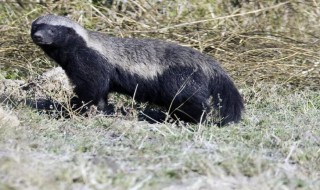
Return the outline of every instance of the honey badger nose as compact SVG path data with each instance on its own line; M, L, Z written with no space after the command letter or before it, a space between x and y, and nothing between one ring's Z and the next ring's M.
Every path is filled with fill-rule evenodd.
M43 34L41 32L38 32L34 33L32 37L35 42L42 42L43 40Z

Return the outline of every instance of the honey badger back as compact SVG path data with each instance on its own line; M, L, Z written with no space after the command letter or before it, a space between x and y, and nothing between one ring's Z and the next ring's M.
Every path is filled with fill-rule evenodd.
M219 65L211 58L193 49L158 40L108 37L96 32L88 31L75 22L64 17L52 15L45 15L34 21L32 25L31 36L34 42L41 47L46 54L57 62L66 72L71 81L75 86L75 92L82 101L92 103L102 110L106 107L108 93L113 91L123 93L132 96L135 92L135 100L140 101L147 101L165 107L173 115L186 121L199 122L213 107L218 110L223 119L221 123L223 125L229 122L236 122L240 120L243 107L242 98L232 81Z

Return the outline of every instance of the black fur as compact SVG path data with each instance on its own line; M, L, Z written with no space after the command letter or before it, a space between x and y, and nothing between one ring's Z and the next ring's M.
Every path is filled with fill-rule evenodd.
M68 20L59 26L59 20L66 20L66 18L52 15L46 15L36 20L32 25L31 36L34 42L41 47L46 54L57 62L66 72L71 81L75 86L75 92L82 101L97 105L99 109L104 109L107 103L107 96L109 92L120 92L131 96L135 95L135 100L143 102L147 101L166 108L172 116L191 122L200 122L213 107L223 119L220 124L224 125L230 122L238 122L241 118L241 113L244 107L242 99L237 89L229 77L213 59L193 49L157 40L107 37L99 33L89 31L84 29L88 35L88 39L84 39L83 34L73 27L75 23ZM97 45L101 50L91 47ZM148 71L140 71L139 68L143 69ZM92 42L90 47L89 42Z

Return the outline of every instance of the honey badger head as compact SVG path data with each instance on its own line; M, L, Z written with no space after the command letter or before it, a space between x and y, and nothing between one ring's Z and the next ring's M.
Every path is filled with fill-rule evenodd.
M31 33L31 37L35 44L42 46L62 47L70 45L75 42L85 42L88 35L86 30L75 22L72 21L65 17L52 15L50 14L37 18L32 24Z

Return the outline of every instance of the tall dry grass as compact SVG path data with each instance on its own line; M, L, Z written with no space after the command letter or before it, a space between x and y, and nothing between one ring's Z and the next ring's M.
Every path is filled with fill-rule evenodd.
M41 72L50 67L52 63L45 59L42 52L30 41L29 32L31 21L43 13L53 13L68 16L91 30L103 32L109 35L121 37L150 38L156 38L174 42L197 49L214 57L226 68L239 86L254 85L259 82L280 84L286 87L319 89L319 39L320 35L319 28L320 11L319 6L320 2L316 0L310 1L297 0L287 1L276 1L272 0L260 1L229 1L215 0L187 1L183 0L169 1L144 0L130 1L115 0L112 5L107 5L102 1L98 1L94 4L83 0L64 1L45 1L41 4L34 1L18 1L0 2L0 30L2 34L0 41L0 59L1 73L7 78L19 78L29 76Z

